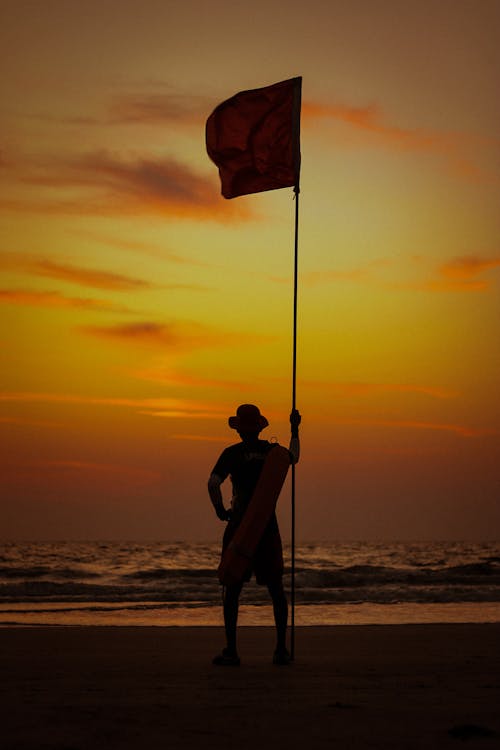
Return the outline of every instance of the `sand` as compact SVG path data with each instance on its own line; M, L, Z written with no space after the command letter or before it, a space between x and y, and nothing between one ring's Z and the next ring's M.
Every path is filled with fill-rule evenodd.
M362 748L489 748L500 747L500 624L447 625L350 626L297 628L295 663L290 667L272 666L273 630L259 627L240 628L241 668L212 667L211 660L222 644L221 628L77 627L4 628L0 630L1 715L0 742L1 750L84 750L88 748L204 748L253 748L349 749Z

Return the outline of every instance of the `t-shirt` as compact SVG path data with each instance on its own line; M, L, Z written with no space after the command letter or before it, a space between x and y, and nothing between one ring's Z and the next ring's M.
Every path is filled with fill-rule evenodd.
M230 446L223 451L212 471L223 481L230 475L233 489L233 495L232 506L234 515L241 517L245 510L251 498L263 467L266 456L274 445L268 441L258 439L250 443L242 442Z

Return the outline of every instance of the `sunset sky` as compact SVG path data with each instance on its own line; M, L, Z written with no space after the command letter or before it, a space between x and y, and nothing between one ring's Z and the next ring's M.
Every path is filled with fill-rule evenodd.
M217 171L205 152L204 125L215 105L237 92L300 75L303 79L298 372L298 406L303 415L301 462L297 470L298 539L494 539L500 534L500 294L500 3L496 0L313 0L309 2L169 0L3 0L0 9L0 48L2 121L0 151L1 473L0 536L5 539L217 539L223 529L208 503L206 479L221 450L238 437L226 424L240 402L256 402L271 424L261 436L289 442L294 191L287 189L227 200L221 197ZM279 503L284 538L288 538L288 488Z

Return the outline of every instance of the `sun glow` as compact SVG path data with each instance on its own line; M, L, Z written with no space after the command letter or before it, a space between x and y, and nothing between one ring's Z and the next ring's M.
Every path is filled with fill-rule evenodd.
M368 536L445 538L450 528L481 539L498 526L499 356L498 338L500 265L498 197L498 46L487 10L478 6L445 18L445 6L432 8L430 18L420 8L364 7L363 20L347 5L333 15L327 3L313 3L314 14L293 2L285 36L269 27L282 19L280 3L256 3L248 24L259 31L259 47L274 52L256 59L252 39L233 35L243 11L239 6L210 18L197 0L174 9L147 0L143 3L76 4L33 7L29 16L10 4L0 31L0 47L6 62L1 99L8 103L0 165L4 180L0 198L2 339L2 385L0 391L1 464L7 490L0 516L5 537L50 538L54 526L77 538L80 519L95 513L95 537L113 537L129 528L132 537L212 538L218 534L205 494L206 477L223 445L236 439L226 420L240 402L257 402L272 423L266 434L288 443L291 377L293 191L281 190L225 201L204 147L204 122L216 104L239 90L303 75L299 280L298 405L303 414L298 533L304 538ZM388 34L395 14L400 20L398 35ZM199 32L195 55L190 54L194 30ZM481 41L468 34L471 20Z

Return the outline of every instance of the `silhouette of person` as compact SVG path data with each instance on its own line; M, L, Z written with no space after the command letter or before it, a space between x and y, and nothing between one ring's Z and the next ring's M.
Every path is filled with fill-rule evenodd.
M219 519L228 522L223 536L222 553L224 553L245 513L262 470L266 456L273 447L273 443L259 438L260 433L269 423L256 405L244 404L238 407L236 415L229 418L228 425L239 433L241 441L225 449L212 470L208 483L209 496ZM283 587L283 561L282 544L276 516L274 512L259 542L249 570L240 582L227 586L224 591L223 608L227 646L213 660L214 664L224 666L238 666L240 662L237 650L236 638L239 599L244 583L249 581L254 571L258 585L266 585L272 600L277 639L273 660L275 664L284 665L290 663L290 656L286 646L286 637L288 614L288 603ZM289 447L291 462L298 463L300 450L298 428L302 418L297 410L293 410L290 416L292 435ZM233 490L230 510L225 508L220 485L230 476Z

